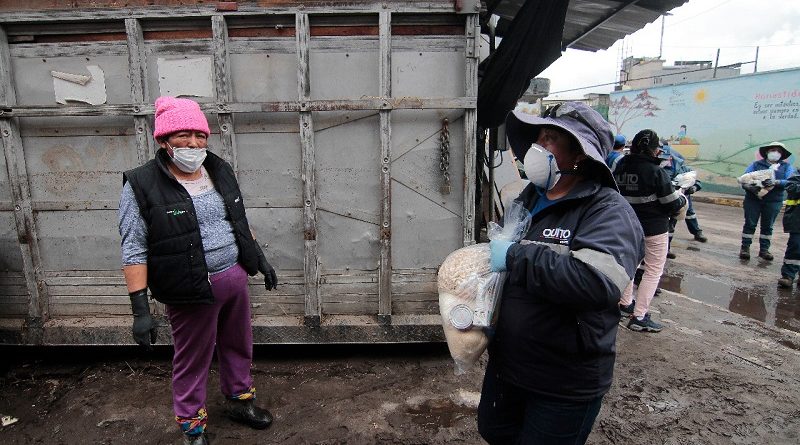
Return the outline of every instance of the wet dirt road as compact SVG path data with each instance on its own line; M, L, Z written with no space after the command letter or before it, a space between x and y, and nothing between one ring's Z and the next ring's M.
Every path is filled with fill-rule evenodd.
M796 285L791 289L779 289L777 284L788 235L782 231L781 213L774 227L771 251L775 258L770 262L757 257L757 239L751 247L751 259L747 261L738 258L743 220L743 208L699 202L694 205L703 231L708 238L707 244L694 241L683 222L678 224L672 246L672 251L678 257L668 262L659 287L747 316L773 326L800 332L800 292Z
M678 228L673 249L679 257L669 262L662 293L652 301L651 313L666 326L660 334L642 334L620 328L617 338L617 360L614 380L588 442L595 445L625 444L784 445L800 444L800 335L798 331L797 291L777 291L776 284L786 234L776 233L773 253L779 258L772 264L756 259L743 263L737 260L742 209L697 203L697 212L710 242L702 244L690 240L684 225ZM480 395L483 361L466 375L455 377L445 345L270 346L256 348L253 372L259 403L271 409L277 420L267 431L256 431L234 424L223 416L216 364L211 372L208 388L209 431L215 445L224 444L481 444L476 425L476 408ZM145 354L132 347L104 348L0 348L0 414L14 416L18 422L0 429L0 444L181 444L170 401L171 349L163 345L154 354Z

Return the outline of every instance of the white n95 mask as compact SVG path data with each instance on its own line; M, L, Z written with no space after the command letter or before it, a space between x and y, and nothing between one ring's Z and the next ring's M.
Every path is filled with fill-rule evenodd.
M172 159L176 166L182 171L186 173L195 173L201 166L206 157L206 148L173 148L173 154Z
M524 170L529 180L537 187L546 191L551 190L560 178L561 174L553 154L537 143L533 143L525 155L523 162Z

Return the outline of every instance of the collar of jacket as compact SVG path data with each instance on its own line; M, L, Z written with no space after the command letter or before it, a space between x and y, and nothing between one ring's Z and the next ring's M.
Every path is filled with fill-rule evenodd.
M554 205L558 205L560 202L576 199L580 199L592 196L599 192L603 185L591 179L585 179L579 182L570 190L568 194L558 200ZM527 205L532 206L538 199L538 192L533 184L529 184L520 196Z
M633 153L629 155L633 159L638 160L645 161L658 165L660 165L661 159L640 153L637 153L633 154Z

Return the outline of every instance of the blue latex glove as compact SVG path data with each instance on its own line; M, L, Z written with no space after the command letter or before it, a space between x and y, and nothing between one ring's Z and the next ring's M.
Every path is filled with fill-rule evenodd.
M491 240L489 244L491 249L490 260L490 268L492 272L501 272L507 270L506 263L506 255L508 250L513 243L513 242L502 240Z

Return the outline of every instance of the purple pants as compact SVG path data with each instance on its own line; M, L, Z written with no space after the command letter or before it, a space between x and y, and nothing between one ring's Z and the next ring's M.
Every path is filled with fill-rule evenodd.
M205 407L209 369L216 346L219 369L221 391L227 397L247 392L253 383L250 371L253 347L250 302L247 286L247 274L238 263L232 268L210 276L211 286L215 301L212 305L167 305L166 309L172 328L174 348L172 386L174 412L177 417L192 417L197 415L198 410Z

